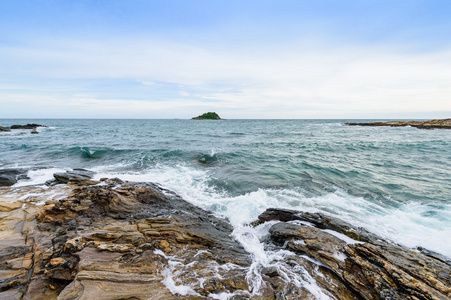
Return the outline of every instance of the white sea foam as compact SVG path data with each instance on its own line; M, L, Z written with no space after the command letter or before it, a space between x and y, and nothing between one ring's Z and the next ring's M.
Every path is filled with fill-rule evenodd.
M34 185L42 185L48 180L54 179L53 174L59 172L64 172L68 169L54 168L47 168L49 169L44 169L32 170L28 171L27 176L31 179L27 179L19 180L15 185L14 183L13 187L18 187Z
M348 244L354 244L358 243L360 244L364 244L364 242L358 241L347 236L343 234L333 230L325 229L326 230L321 230L323 231L332 235L333 235L338 238L342 240Z
M162 274L164 278L162 282L168 289L173 295L178 294L183 296L187 295L191 295L200 296L197 292L194 291L192 287L188 285L184 285L179 282L176 282L173 277L174 277L174 272L176 272L176 266L183 264L177 260L173 257L167 255L162 251L158 249L153 251L156 254L162 256L167 260L168 265L164 270L163 268Z
M155 182L178 193L183 198L196 205L228 218L235 229L233 235L253 257L253 262L247 273L247 280L254 293L258 293L262 283L261 270L266 267L276 266L284 278L299 286L307 289L319 299L329 299L329 295L315 284L313 279L309 277L308 272L299 268L295 270L284 267L282 263L284 258L294 253L287 251L280 251L272 252L265 249L261 240L268 233L268 229L274 223L270 222L254 228L246 225L257 218L264 210L271 207L291 209L309 212L320 212L324 214L337 217L355 226L362 227L384 238L392 240L411 248L418 246L422 246L426 248L451 257L451 248L447 239L451 234L450 217L451 205L444 205L443 209L432 207L426 204L414 203L407 203L396 207L380 202L367 200L361 197L354 197L339 189L324 195L312 197L306 197L301 189L282 189L276 190L262 189L249 193L232 197L223 192L218 192L209 184L210 176L208 171L188 167L183 165L173 167L159 166L144 173L135 173L121 174L110 172L96 174L96 178L107 177L118 177L125 180ZM358 242L336 232L329 232L348 243L354 243ZM343 259L338 253L336 258ZM432 210L433 216L429 214Z
M172 272L170 268L167 268L162 271L162 273L165 278L162 282L169 290L172 294L178 294L183 296L188 295L190 295L201 296L193 290L191 286L180 284L176 284L174 280L173 281L173 276Z
M346 256L346 255L340 252L337 252L333 254L335 258L337 258L339 260L344 262L347 257Z
M68 193L72 188L64 184L59 186L56 186L49 190L46 186L33 186L13 187L6 189L1 190L0 197L0 202L8 202L23 201L24 205L27 203L31 203L34 205L40 205L44 204L48 200L59 200L63 199L67 197Z

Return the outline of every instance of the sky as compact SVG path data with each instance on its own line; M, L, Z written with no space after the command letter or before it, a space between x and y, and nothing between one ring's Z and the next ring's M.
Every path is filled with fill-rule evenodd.
M53 0L0 0L0 118L102 118L187 119L211 110L228 119L363 119L426 119L451 117L451 1L325 0L312 1L220 0L161 1L143 0L81 0L75 1Z

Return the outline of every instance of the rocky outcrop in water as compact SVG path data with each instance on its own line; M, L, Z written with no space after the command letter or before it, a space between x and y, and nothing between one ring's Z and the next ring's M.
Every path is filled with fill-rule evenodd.
M0 170L0 187L3 186L10 186L15 184L18 180L23 179L28 179L27 172L27 170L23 169L4 169Z
M0 132L9 132L12 130L23 129L27 130L31 130L30 134L38 134L37 127L48 127L43 125L32 123L34 124L18 125L13 125L9 127L4 127L0 126Z
M94 182L90 181L94 175L95 173L92 171L87 170L83 169L79 169L75 168L77 169L69 170L65 172L54 173L53 175L54 179L46 182L46 185L51 186L51 185L60 184L66 184L70 182L75 183L75 182L79 184L94 184Z
M0 267L0 299L196 299L217 298L266 300L299 299L318 299L317 295L307 288L309 284L316 284L332 299L348 300L367 299L450 299L450 266L448 262L383 241L375 235L336 219L314 214L285 210L269 209L252 225L263 226L270 225L269 234L265 244L268 249L285 249L291 251L278 266L258 267L261 284L259 289L249 283L247 276L252 264L251 255L231 236L233 228L227 220L216 217L210 213L185 201L175 194L154 184L125 182L118 179L107 179L100 182L76 179L46 188L30 187L15 191L16 201L4 196L8 188L0 188ZM57 192L70 194L60 200L47 200L43 206L36 205ZM302 276L305 286L287 278L287 268L297 276ZM361 243L348 242L351 237ZM29 199L19 193L29 193Z
M451 129L451 118L449 119L445 119L422 121L401 121L383 122L361 123L345 123L345 125L352 126L381 126L400 127L404 127L408 126L415 127L421 129Z
M38 127L47 127L39 124L36 124L32 123L34 124L18 125L13 125L9 128L12 129L30 129L32 130L37 128Z
M277 243L296 253L308 255L326 265L339 277L342 282L363 299L451 299L451 264L435 256L433 257L385 241L361 228L356 228L338 219L315 214L286 210L269 209L259 217L259 223L274 220L279 220L284 222L274 224L270 229L271 238Z

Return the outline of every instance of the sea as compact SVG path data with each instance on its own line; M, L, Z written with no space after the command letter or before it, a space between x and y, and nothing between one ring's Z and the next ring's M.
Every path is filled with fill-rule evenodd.
M96 173L94 179L117 177L124 180L156 183L179 194L182 198L219 216L228 218L235 229L234 236L253 256L255 264L270 263L273 253L267 253L261 243L263 233L247 225L268 208L283 208L309 212L317 212L338 218L414 250L422 247L451 258L451 130L425 130L409 127L375 127L345 126L345 122L368 122L385 120L147 120L16 119L1 119L0 126L35 123L47 126L38 128L39 134L30 134L30 130L14 130L10 132L0 132L0 169L27 168L29 179L20 180L12 189L33 185L43 186L57 172L78 168L90 169Z

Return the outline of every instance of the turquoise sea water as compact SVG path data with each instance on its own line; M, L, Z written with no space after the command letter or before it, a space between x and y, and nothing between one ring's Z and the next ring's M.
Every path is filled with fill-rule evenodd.
M213 121L173 120L0 120L0 127L15 124L38 123L50 128L39 128L40 134L32 135L27 130L0 133L0 169L13 168L27 168L30 179L20 181L16 186L43 184L55 171L76 168L86 168L96 172L96 178L117 177L128 180L156 182L177 192L188 201L228 218L236 228L244 228L268 207L275 207L320 212L335 216L411 248L421 246L451 257L451 130L422 130L414 128L368 127L342 126L347 120L235 120Z

